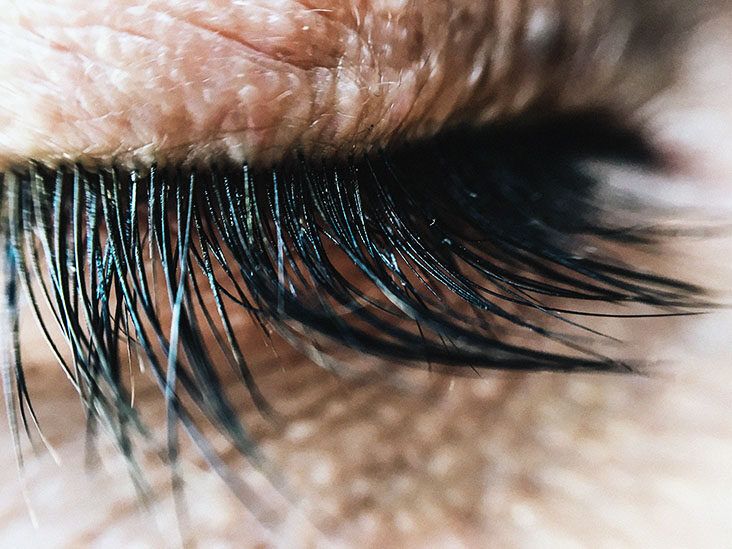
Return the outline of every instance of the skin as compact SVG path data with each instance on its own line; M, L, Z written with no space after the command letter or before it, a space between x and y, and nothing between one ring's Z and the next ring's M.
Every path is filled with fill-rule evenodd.
M478 124L538 106L552 109L599 104L626 111L653 92L665 78L678 37L695 10L662 8L651 2L564 2L541 0L524 3L456 0L426 4L401 0L313 3L308 0L257 0L245 3L209 0L136 2L68 0L4 2L0 33L2 93L0 97L0 162L11 163L30 158L51 163L61 160L142 165L156 162L198 162L222 158L265 164L299 149L310 155L349 154L400 140L426 136L457 122ZM653 43L643 38L642 29L653 25Z
M280 344L275 357L243 317L235 321L264 391L286 421L271 425L243 405L242 413L266 454L300 496L296 505L286 504L248 463L221 446L228 463L258 488L258 500L243 506L189 448L182 466L187 484L188 518L179 541L167 469L150 450L145 469L159 499L141 513L120 459L102 440L99 473L85 472L85 427L78 401L43 346L29 317L21 343L43 427L64 465L59 469L48 453L27 460L26 491L40 527L33 530L10 451L0 455L2 539L8 544L71 546L158 546L185 543L240 545L446 546L722 546L730 538L732 480L732 375L729 313L689 319L593 323L625 341L628 354L662 361L662 368L650 378L631 377L487 374L479 380L401 373L408 388L397 389L388 377L359 384L335 378ZM198 162L221 157L267 164L298 148L312 155L342 154L425 135L462 121L479 124L531 108L560 109L599 104L641 124L674 163L665 173L641 174L612 169L602 172L608 185L625 186L656 204L702 207L709 214L728 215L732 170L732 112L725 91L732 78L729 8L709 2L532 2L524 13L513 2L329 2L324 13L308 2L257 0L235 10L235 2L152 2L130 13L131 2L1 2L0 55L0 161L9 166L31 158L52 164L61 159L98 163ZM723 301L732 287L732 274L724 264L732 246L729 238L706 238L665 250L657 268L719 289ZM544 19L543 33L524 32L540 7L565 24L568 47L557 57L542 55L558 39ZM153 426L160 425L164 405L141 375L135 398ZM628 39L627 27L646 30L641 39ZM262 500L275 510L268 517L256 513ZM6 428L0 434L7 449L10 438Z

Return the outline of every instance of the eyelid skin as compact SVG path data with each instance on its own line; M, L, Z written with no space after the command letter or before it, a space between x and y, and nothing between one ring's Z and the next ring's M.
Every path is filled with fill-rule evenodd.
M664 39L668 31L657 24L647 27L651 17L673 28L683 18L673 1L667 19L656 2L584 2L577 6L557 0L477 2L470 0L435 2L383 0L373 2L289 0L221 1L206 0L104 1L67 0L14 2L0 1L4 16L0 28L0 168L31 159L51 164L61 161L147 165L153 162L207 162L213 158L267 164L294 150L313 155L351 154L396 141L427 136L450 124L483 122L512 115L538 105L555 109L602 103L623 108L640 101L664 80L663 55L639 71L636 59L672 50ZM642 28L651 39L638 41L638 30Z

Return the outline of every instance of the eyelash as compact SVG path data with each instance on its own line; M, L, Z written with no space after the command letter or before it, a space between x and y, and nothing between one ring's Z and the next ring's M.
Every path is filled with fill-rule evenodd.
M21 362L18 334L19 296L25 294L54 353L82 398L91 422L101 421L113 434L121 450L132 460L131 432L145 430L130 401L124 374L128 356L141 355L149 365L168 406L168 421L182 424L205 454L209 454L188 403L205 414L240 451L254 457L257 451L228 400L212 356L220 350L240 374L256 405L266 414L272 414L252 375L229 318L233 307L243 308L270 338L272 330L300 350L348 375L348 367L333 357L339 347L406 363L517 370L628 371L632 368L593 351L591 343L602 336L569 317L596 314L598 304L651 306L656 314L685 314L706 306L703 289L620 264L607 250L613 245L625 251L657 243L664 235L651 229L612 227L594 196L595 180L581 169L583 159L619 159L641 163L653 162L653 153L633 135L602 124L608 130L598 132L597 115L476 131L461 130L392 152L375 153L359 160L315 163L299 159L271 170L223 167L194 170L152 168L147 175L117 169L94 172L75 167L51 170L36 166L3 175L1 229L5 242L3 298L12 331L4 378L16 443L19 439L18 414L30 438L29 422L37 423ZM512 345L502 334L509 325L564 346L566 354L537 350L535 341ZM43 303L50 308L73 357L67 364L41 312ZM549 319L591 334L590 344L575 334L550 330L541 324ZM161 270L168 304L154 295L156 267ZM569 309L553 308L542 301L560 299L577 304ZM217 312L207 310L203 294L207 285ZM589 245L599 249L591 258L581 252ZM176 436L171 435L169 453L176 454ZM215 337L211 348L204 343L206 333Z

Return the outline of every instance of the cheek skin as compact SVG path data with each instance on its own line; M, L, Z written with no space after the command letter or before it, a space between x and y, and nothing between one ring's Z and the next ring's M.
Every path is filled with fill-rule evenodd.
M255 0L244 3L208 0L98 1L75 0L14 2L5 0L0 2L4 16L0 23L0 167L22 160L108 162L149 165L152 161L198 161L226 157L238 162L268 163L297 148L314 155L347 154L397 140L425 136L456 122L478 123L520 112L537 103L553 108L603 104L629 109L660 85L675 47L665 37L694 10L671 8L669 18L652 2L583 2L574 8L556 0L475 2L471 0L436 2L332 0L323 4L297 0ZM668 29L655 24L652 45L634 37L651 19L668 22ZM636 62L655 55L654 64Z

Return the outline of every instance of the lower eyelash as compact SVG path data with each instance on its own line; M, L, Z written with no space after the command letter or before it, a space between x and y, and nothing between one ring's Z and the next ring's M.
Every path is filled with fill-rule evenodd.
M113 434L124 455L132 457L131 431L144 431L126 388L125 373L132 356L147 362L167 403L171 456L177 453L176 423L180 423L208 457L191 407L203 412L238 449L257 460L257 450L227 397L213 355L220 351L239 373L255 403L266 415L271 412L253 377L230 318L233 308L243 308L269 337L271 330L312 357L330 361L329 344L397 361L512 370L629 371L629 366L594 351L591 344L601 337L576 319L599 314L596 306L632 304L652 307L652 314L686 314L706 305L703 289L628 266L602 254L612 246L625 251L655 243L662 235L650 229L620 229L603 221L607 213L593 199L594 181L580 167L587 158L625 158L634 161L650 161L650 152L628 134L598 132L593 121L587 134L577 132L587 124L574 120L563 129L561 123L479 132L446 134L422 144L339 163L294 162L271 170L212 167L196 170L152 168L146 175L117 169L90 171L75 167L50 170L35 165L3 175L1 233L4 240L4 309L11 323L4 378L14 432L37 421L22 368L18 338L18 299L25 294L52 349L85 404L91 422L101 421ZM534 341L512 344L502 333L509 325L565 348L565 353L542 351ZM47 305L72 353L67 362L44 319ZM545 328L548 319L567 327L565 332ZM551 307L558 298L575 304L568 308ZM208 308L203 293L210 292L215 307ZM591 256L582 253L589 245L600 250ZM571 330L589 333L589 343Z

